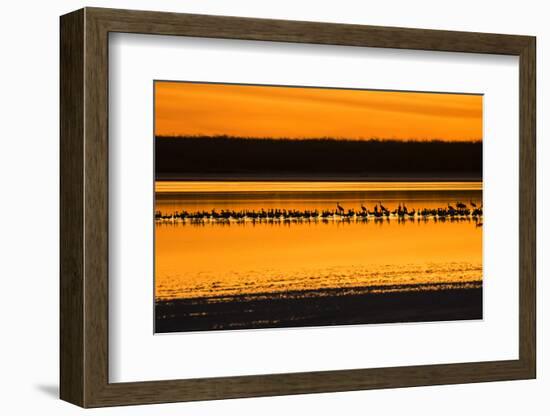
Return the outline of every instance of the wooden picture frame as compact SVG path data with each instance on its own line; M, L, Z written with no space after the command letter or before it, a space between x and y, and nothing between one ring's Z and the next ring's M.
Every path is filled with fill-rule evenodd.
M536 41L534 37L524 36L276 20L92 8L86 8L62 16L60 21L61 39L61 152L60 279L60 395L62 399L83 407L92 407L345 391L386 388L527 379L536 377L535 272L536 227L535 110ZM110 383L108 377L108 129L108 35L113 32L355 46L510 55L519 56L520 76L520 118L519 260L519 359L515 360L298 373L123 383Z

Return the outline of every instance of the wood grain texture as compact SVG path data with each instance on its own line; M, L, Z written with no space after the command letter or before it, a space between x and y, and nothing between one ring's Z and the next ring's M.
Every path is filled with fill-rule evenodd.
M84 259L85 316L84 329L86 336L84 356L86 366L85 381L85 407L96 401L108 379L108 224L108 33L101 29L99 21L86 12L85 50L84 55L86 65L84 69L85 89L84 95L85 103L84 153L85 163L84 182L85 186L84 207L85 252Z
M520 219L519 230L520 236L519 255L519 303L520 307L519 328L520 345L519 350L520 359L529 370L531 377L536 378L536 41L534 37L523 50L520 55L520 102L519 106L520 120L520 141L519 145L520 167L519 193L520 197L519 215Z
M350 25L105 9L87 8L62 17L61 26L61 398L84 407L90 407L328 392L534 378L536 373L535 298L535 42L534 37ZM108 32L119 32L285 42L515 55L520 57L520 326L519 360L300 373L130 383L108 383Z
M83 221L84 212L82 208L84 192L83 179L84 166L83 147L84 127L83 100L84 82L83 74L84 64L84 11L78 11L61 19L60 26L61 33L60 40L60 112L61 116L60 125L60 398L79 405L84 405L83 380L85 369L82 353L84 349L84 321L83 306L84 302L83 273L84 236Z
M113 32L136 33L214 38L236 39L355 46L359 46L480 53L518 55L529 42L529 37L525 36L419 29L311 22L203 15L93 8L86 8L88 15L93 15L93 19L99 21L104 29Z

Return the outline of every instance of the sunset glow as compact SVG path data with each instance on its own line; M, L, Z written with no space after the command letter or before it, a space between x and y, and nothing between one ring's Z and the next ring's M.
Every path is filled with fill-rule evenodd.
M155 333L415 322L475 320L483 318L483 95L409 92L156 81L155 86L155 189L154 210Z
M384 138L406 140L422 140L469 141L482 139L482 95L398 92L384 91L310 88L281 87L175 82L155 82L155 135L169 136L188 135L293 138L324 137L354 139Z

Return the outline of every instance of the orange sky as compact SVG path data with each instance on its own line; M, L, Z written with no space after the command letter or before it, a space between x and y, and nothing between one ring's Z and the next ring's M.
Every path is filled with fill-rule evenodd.
M482 139L482 95L471 95L418 93L335 89L276 87L174 82L155 82L155 135L227 135L245 137L324 137L356 139L384 138L403 139L478 140Z

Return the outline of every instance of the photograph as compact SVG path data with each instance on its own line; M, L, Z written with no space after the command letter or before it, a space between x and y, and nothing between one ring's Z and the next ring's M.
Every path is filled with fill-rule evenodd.
M264 85L154 80L154 219L154 333L204 331L479 320L483 318L483 94L453 92L381 90L316 86Z
M521 5L493 17L495 7L476 9L475 19L460 19L437 8L407 7L408 3L351 7L335 4L333 13L292 2L290 10L247 7L208 8L140 6L139 10L73 6L64 0L66 7L40 11L39 31L10 30L25 42L11 42L19 64L13 67L28 79L13 79L14 98L5 100L22 115L8 123L7 143L20 145L22 158L8 150L5 176L12 185L5 216L15 232L9 246L21 246L21 256L6 256L14 265L7 273L6 317L16 330L16 349L39 342L44 348L34 366L8 352L8 379L27 380L27 386L9 394L14 410L28 403L74 413L84 408L142 409L181 406L243 415L243 402L251 405L249 414L313 413L333 414L346 407L376 411L430 416L453 402L457 414L476 413L537 413L550 383L540 381L540 303L541 220L541 153L537 141L537 101L541 98L540 59L550 29L540 8ZM37 60L51 56L30 79L20 68L35 68ZM425 398L441 402L431 414ZM36 276L34 283L20 273Z

